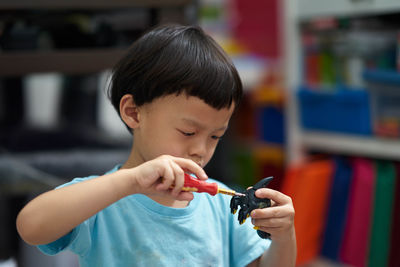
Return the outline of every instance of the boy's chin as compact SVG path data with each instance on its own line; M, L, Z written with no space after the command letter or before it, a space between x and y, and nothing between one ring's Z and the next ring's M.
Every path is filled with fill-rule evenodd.
M181 192L177 198L178 200L183 201L189 201L189 202L193 200L194 198L193 192Z

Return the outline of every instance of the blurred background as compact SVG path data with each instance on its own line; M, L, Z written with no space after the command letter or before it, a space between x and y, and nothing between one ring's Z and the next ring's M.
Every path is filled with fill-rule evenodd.
M296 211L295 225L298 243L297 266L400 266L400 1L394 0L179 0L158 1L130 0L99 1L83 0L1 0L0 5L0 266L78 266L76 257L66 252L54 257L45 256L19 239L15 227L16 215L26 202L41 193L74 178L103 173L125 160L129 152L131 137L109 103L106 94L111 68L134 40L150 27L167 22L199 25L219 43L231 57L240 73L245 89L245 96L231 123L230 130L222 140L206 170L210 176L240 190L267 176L276 177L270 187L279 190L292 197Z

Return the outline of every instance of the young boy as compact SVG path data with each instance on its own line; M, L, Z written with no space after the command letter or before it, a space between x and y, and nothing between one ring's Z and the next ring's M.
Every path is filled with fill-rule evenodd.
M114 69L110 89L110 99L128 129L132 132L134 140L130 155L124 164L119 165L104 175L78 178L56 189L45 193L34 199L22 209L17 219L17 228L22 238L29 244L37 245L45 253L53 255L68 248L79 256L81 266L280 266L294 266L296 254L296 245L294 229L294 210L290 198L279 192L267 188L259 189L256 194L260 198L271 198L274 207L254 210L245 224L239 225L237 218L230 213L230 197L223 195L212 196L205 193L181 192L185 172L194 175L202 181L208 178L202 168L210 161L219 140L227 129L230 118L242 95L242 85L236 69L220 47L198 27L171 25L155 28L137 40ZM253 227L271 233L271 240L260 239Z

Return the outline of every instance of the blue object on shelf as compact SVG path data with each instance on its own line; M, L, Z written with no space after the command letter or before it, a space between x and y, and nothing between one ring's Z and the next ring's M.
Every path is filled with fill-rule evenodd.
M378 83L387 84L400 86L400 73L396 71L392 70L393 71L384 70L380 70L368 69L364 71L362 75L365 81Z
M301 121L303 128L307 129L345 133L365 135L371 135L371 124L369 98L368 90L350 90L343 87L333 91L324 91L312 90L306 87L301 87L298 91L298 96L301 115Z
M332 183L327 217L326 220L321 249L321 255L334 261L339 261L339 253L345 226L350 187L352 175L352 166L348 159L343 157L335 157L335 171Z
M371 120L373 125L373 129L376 135L381 136L395 137L400 138L400 73L392 70L380 70L368 69L363 72L363 77L367 82L367 87L370 95L371 105Z
M285 141L285 134L284 117L283 113L282 108L271 106L262 107L259 111L258 116L259 134L262 140L269 143L283 144Z

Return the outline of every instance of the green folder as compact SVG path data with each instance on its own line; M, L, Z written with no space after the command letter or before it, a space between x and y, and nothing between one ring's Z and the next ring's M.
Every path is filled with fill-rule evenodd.
M370 246L369 251L368 266L372 267L381 266L388 266L388 261L390 245L391 227L395 186L396 173L394 163L387 161L377 161L376 168L376 178L373 213L371 234L370 237Z

